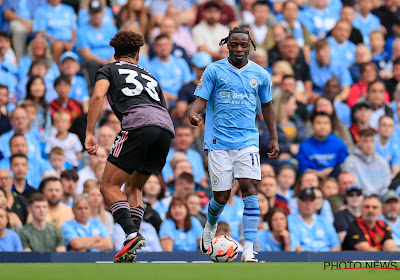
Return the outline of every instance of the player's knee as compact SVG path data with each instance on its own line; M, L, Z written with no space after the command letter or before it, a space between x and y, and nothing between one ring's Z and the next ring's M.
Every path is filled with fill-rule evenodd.
M230 189L229 191L215 192L214 193L214 199L217 203L222 204L220 205L226 204L229 199L230 195Z
M258 181L256 180L245 180L240 183L240 187L242 194L243 197L251 196L253 195L257 195L258 191Z

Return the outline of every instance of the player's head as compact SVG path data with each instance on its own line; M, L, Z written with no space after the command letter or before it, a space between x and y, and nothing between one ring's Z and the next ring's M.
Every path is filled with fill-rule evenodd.
M230 30L228 37L221 39L220 46L227 44L229 52L229 57L232 62L236 64L239 64L246 61L249 54L250 48L250 42L253 47L256 51L256 47L250 36L249 31L243 28L239 27L235 27L234 29Z
M140 47L144 45L145 41L143 35L138 34L133 32L125 31L120 31L111 39L110 44L114 49L115 53L114 57L117 61L121 58L131 58L137 61L139 58L139 53Z

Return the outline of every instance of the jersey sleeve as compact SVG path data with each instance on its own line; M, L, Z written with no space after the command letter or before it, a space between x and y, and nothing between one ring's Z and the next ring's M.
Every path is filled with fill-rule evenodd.
M386 225L385 230L385 235L382 241L382 245L386 240L393 239L393 236L391 227L388 225Z
M68 223L64 223L61 227L61 229L63 232L65 239L65 245L68 246L69 246L71 240L75 238L78 238L79 236L76 231L73 227L73 226Z
M213 70L209 67L207 67L204 72L198 84L194 93L194 95L202 98L206 100L209 100L211 95L214 90L215 86L215 75Z
M265 71L265 75L262 77L263 81L259 90L258 95L259 93L259 98L261 103L267 103L271 101L272 99L271 89L272 83L270 75Z
M44 31L46 30L47 22L47 18L45 13L46 13L43 8L39 8L36 13L34 18L33 25L33 32L35 33L40 31Z
M341 245L337 234L335 229L333 225L325 219L322 221L324 221L327 234L328 240L330 243L330 248L336 247Z
M89 48L89 44L87 35L86 30L86 28L79 28L77 33L77 37L76 48L79 50L87 48Z
M57 247L64 246L65 246L65 240L64 235L61 229L55 227L56 235L56 242L57 240L56 245Z
M106 80L110 81L111 73L110 65L106 65L97 71L95 81L96 79L96 82L102 79L106 79Z
M29 240L28 238L23 230L21 230L17 232L21 241L22 247L24 249L29 247L30 248Z
M161 225L160 231L159 233L160 239L165 238L169 238L174 239L173 232L175 232L176 229L175 225L172 220L165 220Z
M352 223L351 223L347 231L347 234L343 242L343 244L348 248L352 248L354 251L354 246L359 243L365 241L366 241L364 234L360 228L359 228L355 222L354 222Z

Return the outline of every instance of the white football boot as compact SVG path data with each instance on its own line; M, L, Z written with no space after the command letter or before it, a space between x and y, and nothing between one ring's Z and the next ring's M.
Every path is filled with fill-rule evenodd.
M217 224L213 225L210 225L208 221L207 221L204 228L200 242L200 251L204 254L208 254L208 248L210 245L215 236L215 235L217 228Z

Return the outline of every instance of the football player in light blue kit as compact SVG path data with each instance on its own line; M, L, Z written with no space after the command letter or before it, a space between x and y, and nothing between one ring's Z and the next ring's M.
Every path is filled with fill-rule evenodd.
M257 228L260 214L257 193L261 176L259 154L259 133L255 126L257 97L262 102L262 112L271 136L269 158L276 158L279 153L275 114L272 107L271 86L271 79L267 71L248 59L250 44L255 46L247 31L237 27L229 32L229 36L221 40L220 45L227 43L229 53L229 57L211 64L206 68L194 94L198 97L189 109L188 116L191 124L196 126L203 120L199 114L207 105L205 129L204 148L209 150L209 170L214 196L211 200L208 207L207 220L201 239L200 249L205 254L215 235L218 218L223 210L229 198L234 181L238 180L243 197L244 207L243 218L245 243L241 261L248 262L258 262L254 256L253 245L257 232Z

